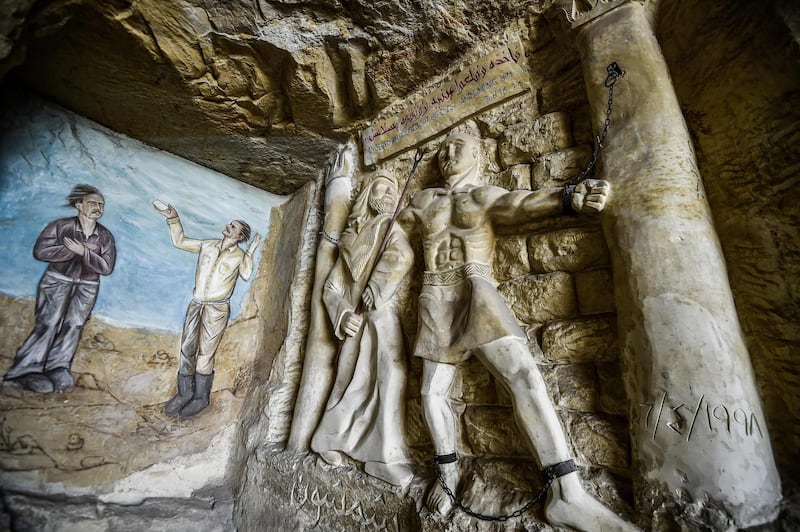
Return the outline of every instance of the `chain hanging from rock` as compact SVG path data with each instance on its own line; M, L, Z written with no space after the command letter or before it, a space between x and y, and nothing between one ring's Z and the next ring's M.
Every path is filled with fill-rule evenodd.
M479 513L462 503L447 485L439 466L440 462L434 457L434 466L439 484L455 506L467 514L478 519L486 521L503 522L519 517L526 512L534 505L542 501L545 497L553 481L559 477L576 470L573 460L569 460L543 470L544 477L544 483L541 490L526 504L509 514L493 516ZM603 84L608 90L608 101L603 128L600 134L596 137L597 142L590 161L587 166L581 173L567 181L564 188L565 206L567 198L571 199L575 186L592 172L602 149L611 123L611 116L613 104L613 94L614 86L620 77L624 77L624 72L616 62L612 62L606 67L607 75Z

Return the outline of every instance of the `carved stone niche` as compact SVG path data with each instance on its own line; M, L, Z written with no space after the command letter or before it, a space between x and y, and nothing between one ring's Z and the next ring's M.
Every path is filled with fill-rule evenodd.
M406 496L432 513L411 511L423 529L470 526L474 518L459 508L447 514L453 502L437 482L447 485L465 505L483 513L512 513L537 492L537 470L571 456L576 460L584 489L579 504L586 521L567 523L578 529L627 529L632 526L618 516L630 515L635 502L637 520L649 528L667 529L685 515L713 526L750 526L774 519L780 492L765 423L733 306L690 142L645 12L639 3L599 1L570 12L589 101L559 108L551 90L526 120L515 109L529 97L518 97L415 138L398 124L371 130L372 142L392 136L379 151L401 142L411 143L397 153L380 154L378 171L391 169L395 176L406 176L416 164L410 147L423 147L407 218L400 217L411 241L417 263L410 271L410 297L402 304L400 321L408 347L438 340L438 328L460 341L468 331L504 330L500 338L467 344L473 358L410 359L406 372L408 463L415 476L405 488L388 489L401 500ZM614 93L614 125L606 140L596 175L610 184L612 195L596 219L561 217L561 185L573 177L591 155L584 134L587 107L595 129L602 128L609 96L606 66L616 60L626 70ZM472 191L484 183L505 184L516 198L539 198L543 215L517 219L505 212L514 223L483 232L483 252L470 248L476 224L489 223ZM494 289L501 298L480 300L493 311L474 324L444 301L452 300L465 307ZM537 70L553 52L545 44L529 52L530 82L535 91L547 83ZM478 172L468 163L450 171L445 151L456 145L480 160ZM555 511L521 514L522 527L540 527L542 521L565 524ZM490 345L526 361L512 377L497 360ZM375 486L360 461L344 458L338 469ZM552 414L532 434L526 399ZM418 99L406 107L406 124L423 118ZM569 473L552 487L557 498L566 483L578 477ZM434 477L429 456L436 453L442 479ZM327 472L334 461L327 458L316 467ZM344 313L330 324L336 330L348 316ZM528 380L522 391L515 381L520 373ZM467 217L459 208L468 202L473 208ZM442 369L446 377L433 377L432 369ZM453 346L442 343L441 356ZM476 277L489 282L479 289ZM531 390L544 392L530 400Z
M373 307L355 311L364 286L371 286L371 298L386 288L366 274L364 264L374 264L378 273L407 271L409 296L400 297L395 305L406 346L413 348L423 333L419 327L458 327L458 336L470 334L469 325L451 325L444 314L428 314L424 296L431 286L461 292L464 279L484 279L481 290L496 291L492 299L505 318L499 338L514 336L504 348L518 350L535 385L515 383L504 371L488 372L485 357L466 358L460 365L442 364L449 371L453 370L451 386L444 390L452 425L443 434L459 457L457 466L461 480L455 493L464 504L483 514L510 514L530 500L543 486L538 469L574 457L586 488L574 473L556 481L558 491L574 489L587 520L571 524L588 530L599 524L627 529L631 526L615 515L629 513L630 488L625 408L613 404L618 397L600 387L619 389L618 353L613 328L588 316L613 314L614 307L587 304L587 316L580 315L576 294L576 276L608 267L607 252L594 218L562 218L562 188L544 185L531 191L530 166L573 147L569 112L562 111L520 120L520 113L505 112L532 100L525 95L481 112L455 128L456 138L444 131L425 142L419 162L410 150L385 159L372 174L360 174L352 211L338 246L336 264L323 282L329 330L345 342L340 349L333 391L327 397L326 414L334 412L354 428L369 422L360 417L367 403L351 406L349 414L341 409L369 360L382 360L369 350L391 341L390 334L370 335ZM437 529L449 519L454 526L470 526L475 518L460 510L447 514L450 499L440 496L430 463L431 453L445 454L439 442L443 432L431 431L424 412L431 409L424 359L412 355L405 367L405 418L390 421L403 429L404 462L413 474L410 480L395 478L395 489L381 480L393 479L377 473L357 447L331 443L330 432L324 439L315 434L308 459L296 462L306 485L295 484L289 496L302 516L315 515L327 524L355 518L322 502L347 499L350 488L370 492L384 490L382 498L408 518L420 519L421 529ZM503 181L513 192L492 186L486 190L499 197L536 197L546 206L522 217L526 223L515 227L505 220L497 241L497 256L486 253L494 247L494 239L485 250L485 268L471 261L448 271L432 272L437 252L431 255L430 234L413 230L412 210L424 211L424 197L442 190L442 148L458 138L473 143L477 159L468 189ZM393 206L413 168L409 189L399 201L407 208L401 212L396 227L405 229L413 247L406 248L390 238L384 257L373 256L382 238L380 231L364 239L388 209L362 197L384 173L397 183ZM537 385L536 401L549 412L547 422L554 434L552 442L531 441L530 415L511 406ZM570 180L574 164L550 167L553 182ZM517 517L524 526L536 527L548 519L536 510ZM480 137L478 123L489 125L487 132L503 131L501 138ZM476 323L478 337L492 334L492 323ZM527 180L504 178L528 164ZM549 330L546 353L539 348L543 330ZM379 382L368 378L359 389L379 388ZM499 290L493 289L492 272L503 276ZM563 356L565 342L581 355ZM399 267L400 257L415 259L413 265ZM448 244L448 253L459 264L457 249ZM569 523L551 512L550 522ZM355 351L357 355L350 365L343 361ZM460 229L468 240L474 228ZM344 439L353 431L343 430L336 439ZM445 476L455 466L442 464ZM351 321L354 312L362 314L361 320ZM412 507L430 507L418 514ZM351 480L361 487L342 486ZM400 349L395 358L407 359ZM342 371L348 378L337 384ZM473 351L488 341L470 346ZM310 495L318 504L309 506Z

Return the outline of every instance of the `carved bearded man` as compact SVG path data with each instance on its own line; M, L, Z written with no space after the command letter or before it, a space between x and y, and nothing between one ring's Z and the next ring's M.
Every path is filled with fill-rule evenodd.
M355 204L339 243L339 256L324 286L323 297L336 336L344 342L340 351L335 382L321 421L312 438L311 448L328 462L337 465L342 461L341 453L363 462L367 473L395 485L404 486L412 479L405 440L405 388L406 382L405 353L399 313L399 294L406 287L410 269L413 263L413 251L400 227L390 227L392 215L398 200L396 183L387 177L377 176L364 189ZM380 253L383 236L389 230L385 250ZM359 299L363 300L364 313L356 313Z
M598 212L605 206L610 184L597 180L584 180L569 196L560 188L531 191L510 191L481 182L480 143L472 135L451 132L438 151L438 163L448 188L427 188L416 193L400 218L404 226L421 237L425 269L419 304L419 325L414 354L424 359L422 390L423 408L436 452L435 460L449 489L457 494L460 477L455 450L456 440L455 418L447 399L459 363L475 355L511 393L517 422L530 444L546 478L554 478L545 507L545 515L551 524L586 530L621 530L631 527L584 491L572 460L564 433L546 390L542 376L527 346L525 334L497 290L491 272L496 226L521 224L532 220L561 214L565 205L579 212ZM427 502L430 510L446 514L453 508L451 500L438 482L430 491Z

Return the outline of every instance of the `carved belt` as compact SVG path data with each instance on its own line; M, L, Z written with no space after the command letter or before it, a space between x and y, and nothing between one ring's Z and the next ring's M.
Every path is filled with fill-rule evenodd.
M446 286L459 284L469 277L479 277L493 282L490 265L478 263L467 263L463 265L449 270L432 272L426 270L423 274L423 284L431 286Z

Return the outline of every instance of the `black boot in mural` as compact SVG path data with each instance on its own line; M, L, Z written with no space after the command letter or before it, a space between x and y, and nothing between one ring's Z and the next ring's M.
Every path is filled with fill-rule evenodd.
M214 373L206 375L195 373L195 384L194 397L186 406L181 409L179 414L181 419L186 419L194 416L206 408L209 404L211 388L213 383Z
M165 414L171 416L177 415L183 407L187 405L194 397L195 385L195 379L194 375L184 375L179 373L177 377L177 393L167 403L164 410Z

